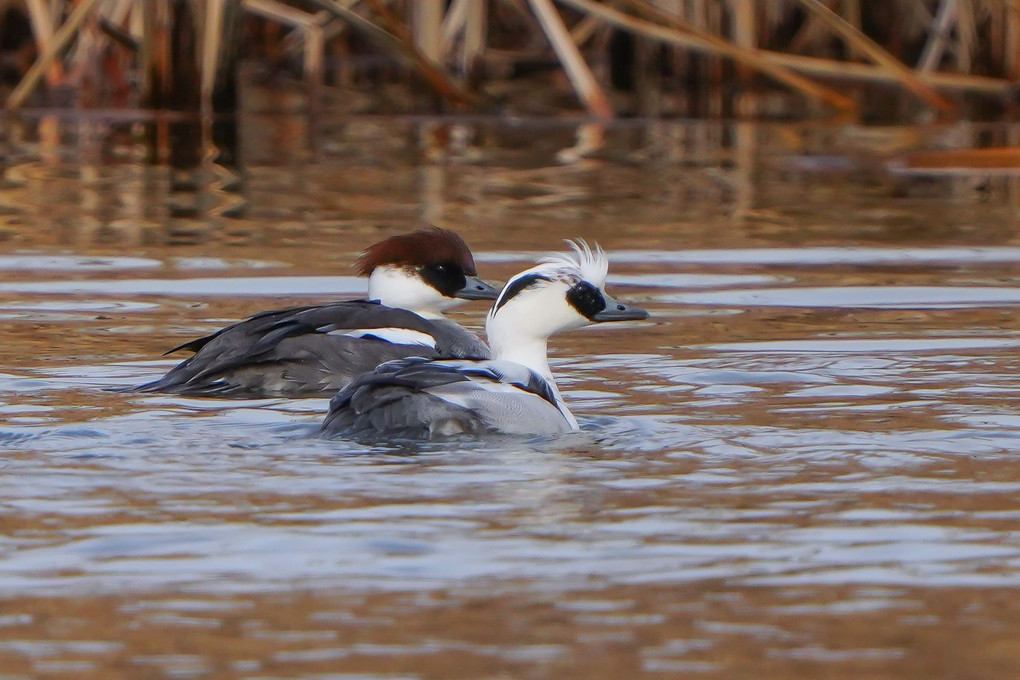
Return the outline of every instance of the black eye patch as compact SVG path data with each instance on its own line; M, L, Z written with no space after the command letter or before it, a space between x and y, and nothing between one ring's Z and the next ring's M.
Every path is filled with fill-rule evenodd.
M606 308L606 302L599 288L586 281L581 281L569 290L566 297L569 303L583 316L590 320L594 320L594 316Z
M446 262L423 266L420 271L422 278L431 286L447 297L452 297L466 285L466 277L461 267L451 262Z
M531 274L514 280L505 287L496 304L493 311L497 311L501 307L507 302L519 293L539 281L550 281L548 277L537 274Z

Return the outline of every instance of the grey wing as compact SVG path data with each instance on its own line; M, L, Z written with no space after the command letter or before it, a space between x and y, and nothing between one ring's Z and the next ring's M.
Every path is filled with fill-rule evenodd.
M406 310L393 309L367 301L349 301L314 307L304 307L262 313L180 347L197 353L174 368L159 380L137 387L139 391L164 392L210 396L227 396L239 394L304 395L334 392L355 376L372 369L381 362L411 356L437 357L439 353L427 346L398 344L334 333L347 329L406 328L431 337L432 322Z
M257 337L263 332L278 323L308 310L315 309L315 306L304 306L279 310L272 310L261 312L243 321L232 324L211 334L183 343L164 352L164 356L183 350L197 353L204 347L218 339L222 340L228 338L236 343L242 336Z
M361 375L336 395L330 402L330 409L320 431L326 437L372 435L423 439L438 435L487 431L486 424L465 408L448 402L430 393L430 389L465 381L470 379L442 361L431 362L416 358L390 362L379 367L374 372Z

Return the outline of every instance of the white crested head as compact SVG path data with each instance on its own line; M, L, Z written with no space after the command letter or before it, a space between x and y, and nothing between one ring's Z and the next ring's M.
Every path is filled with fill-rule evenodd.
M541 259L537 265L511 278L504 287L487 317L486 331L493 358L511 360L528 366L551 378L547 360L547 339L555 333L583 327L596 322L643 318L648 315L645 311L618 303L605 293L604 286L608 271L608 257L597 244L592 250L583 240L568 241L574 252L550 255Z
M608 258L602 248L596 242L594 250L581 238L564 241L575 251L573 255L565 253L552 253L541 259L538 263L557 265L574 271L581 280L585 280L600 288L604 287L608 272Z

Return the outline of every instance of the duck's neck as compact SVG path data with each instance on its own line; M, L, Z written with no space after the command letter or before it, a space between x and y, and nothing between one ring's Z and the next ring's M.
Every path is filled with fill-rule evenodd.
M548 364L548 340L550 334L547 329L547 318L540 313L541 309L513 307L512 303L491 313L486 320L486 333L490 347L490 351L492 359L512 361L525 366L552 382L553 378Z
M556 407L563 416L570 429L575 430L579 429L577 422L563 400L551 371L548 360L548 343L549 335L540 317L529 315L515 316L497 313L495 317L489 316L486 323L486 330L492 359L512 361L528 368L538 374L548 383L554 394Z
M488 336L492 359L512 361L525 366L539 374L555 386L555 384L548 362L548 338L531 338L518 336L502 337L489 333Z
M491 358L499 360L509 360L525 366L540 375L546 380L554 395L556 407L560 412L571 430L578 430L579 426L576 419L567 406L560 393L549 366L547 352L547 338L535 339L514 338L502 341L495 339L490 335Z
M428 319L442 318L444 309L456 304L456 300L445 298L413 272L405 268L389 265L382 265L373 269L368 282L368 298L389 307L408 310Z

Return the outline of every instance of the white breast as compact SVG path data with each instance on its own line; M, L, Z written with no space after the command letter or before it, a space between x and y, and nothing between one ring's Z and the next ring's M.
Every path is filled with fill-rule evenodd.
M425 391L448 402L470 410L495 429L508 434L554 434L578 429L578 424L562 400L554 383L550 384L557 403L553 404L541 396L511 383L526 384L533 374L525 367L508 361L491 361L482 363L462 362L465 367L483 366L493 371L490 375L468 375L470 379L429 388ZM496 379L494 373L498 373L503 379Z

